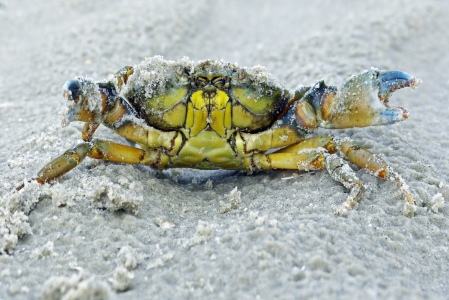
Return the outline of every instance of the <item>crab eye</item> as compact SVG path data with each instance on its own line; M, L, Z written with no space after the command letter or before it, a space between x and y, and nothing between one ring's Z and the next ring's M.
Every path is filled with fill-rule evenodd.
M67 97L67 100L72 100L76 103L77 103L79 99L78 99L80 92L81 88L80 84L78 80L68 80L63 87L63 94L66 99Z
M202 77L198 77L197 86L200 88L204 88L202 87L206 86L207 82L207 78Z
M183 75L185 71L183 66L179 65L178 67L177 65L176 72L179 76L182 76Z
M237 75L239 80L243 80L247 77L248 73L247 74L246 70L242 69L239 69Z
M213 80L212 82L215 87L219 89L222 89L225 83L225 82L222 77L218 77L214 79Z

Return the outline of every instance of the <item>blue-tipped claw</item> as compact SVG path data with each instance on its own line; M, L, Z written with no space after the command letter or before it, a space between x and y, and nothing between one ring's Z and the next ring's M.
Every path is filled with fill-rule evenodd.
M417 79L411 75L401 71L380 71L378 79L380 83L380 88L379 95L382 101L387 101L391 93L401 88L410 87L414 88L420 84L421 80Z
M384 110L379 112L379 116L378 117L377 122L381 122L381 124L393 124L404 120L408 118L409 114L407 110L401 107L396 107L394 108L388 108Z
M401 107L394 107L389 105L388 101L391 94L395 91L402 88L407 87L416 88L421 82L421 80L401 71L383 71L375 69L371 70L350 78L338 90L323 85L321 82L310 89L304 96L304 100L313 106L315 112L318 112L316 121L318 126L326 128L348 128L392 124L407 119L409 115L407 110Z

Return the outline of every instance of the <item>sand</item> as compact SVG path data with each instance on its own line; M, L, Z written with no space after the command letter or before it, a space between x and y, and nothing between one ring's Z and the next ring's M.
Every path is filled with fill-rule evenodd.
M449 197L448 131L449 45L449 4L443 1L267 1L133 1L127 4L121 1L53 0L0 1L0 244L0 299L143 299L306 299L446 299L449 291L449 208L443 204ZM413 218L404 215L404 199L395 184L378 179L355 167L357 174L366 182L367 190L356 208L343 217L334 216L334 208L345 201L348 191L325 172L274 171L249 175L233 172L153 171L147 168L87 159L78 167L52 185L29 184L19 193L11 194L12 190L69 147L81 141L82 123L73 122L63 129L60 113L66 105L60 91L64 82L77 76L85 76L99 80L127 65L135 65L156 54L175 61L187 55L191 60L218 59L249 67L261 65L288 88L313 84L324 77L328 84L339 86L350 76L371 68L405 71L421 78L424 82L412 93L407 89L396 92L390 102L405 107L411 112L409 120L390 126L340 130L319 130L317 134L330 133L338 137L350 137L385 159L407 182L418 204ZM95 136L127 143L105 128L100 128Z

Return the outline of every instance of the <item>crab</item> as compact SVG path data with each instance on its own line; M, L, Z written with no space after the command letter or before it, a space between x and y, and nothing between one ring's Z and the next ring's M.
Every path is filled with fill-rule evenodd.
M322 80L309 87L300 87L293 91L288 90L260 66L248 68L221 61L209 60L194 62L185 57L177 61L167 61L158 55L147 59L134 67L126 66L106 80L97 82L80 77L67 81L63 87L63 95L68 101L65 124L74 121L85 122L82 134L83 142L72 147L42 168L33 179L42 184L55 180L80 164L86 157L123 163L148 165L156 169L179 168L240 170L248 173L278 169L297 169L306 171L326 169L331 177L350 190L347 200L336 209L336 214L344 214L358 202L364 190L364 183L350 167L349 162L380 178L396 182L408 202L413 205L414 200L404 180L383 160L349 138L337 138L327 135L309 137L312 132L319 128L338 129L391 124L408 119L408 111L401 107L391 107L388 102L391 93L401 88L418 86L421 80L401 71L383 71L373 68L349 79L339 88L328 86ZM92 137L100 123L136 144L130 146Z

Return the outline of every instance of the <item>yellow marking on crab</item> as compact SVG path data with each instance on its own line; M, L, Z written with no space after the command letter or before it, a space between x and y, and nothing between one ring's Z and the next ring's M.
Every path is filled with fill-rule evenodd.
M256 115L252 113L242 105L232 105L232 123L233 127L244 128L251 130L256 130L262 128L267 127L271 124L272 120L269 114L265 115Z
M197 91L191 95L191 100L193 104L194 108L198 110L201 109L206 106L206 101L202 96L203 92L204 91L200 90L198 91Z
M259 153L255 153L252 157L252 161L256 167L262 170L271 170L272 168L270 159L267 156L267 155ZM253 168L253 166L250 167Z
M247 170L251 169L252 165L252 158L250 157L245 157L243 160L243 165L244 169L248 169Z
M101 113L103 114L105 111L107 107L107 95L105 93L101 92L100 91L100 95L102 100L102 109Z
M214 107L211 112L211 123L210 125L213 130L217 132L220 136L225 137L226 135L226 128L224 127L225 111L226 110L216 110Z
M224 91L218 90L216 96L212 99L210 104L217 108L219 110L224 109L227 104L229 100L229 97Z
M217 96L210 101L213 106L211 110L211 128L217 132L220 136L225 137L226 135L226 128L230 129L232 120L231 119L231 104L228 96L225 92L221 91L217 91Z
M127 123L117 128L116 132L121 136L127 139L131 140L140 144L146 144L148 140L148 131L146 128L131 123Z
M169 88L167 92L166 93L162 95L156 96L147 100L149 108L155 110L160 111L164 111L169 109L172 107L186 96L188 92L188 88L186 86L182 86L182 87L173 88Z
M232 123L234 127L249 128L251 125L254 118L255 120L255 116L250 113L246 110L245 110L243 106L239 105L234 105L232 108Z
M289 127L281 127L273 130L273 132L271 144L271 148L275 148L282 147L296 143L300 142L303 138L298 135L295 130Z
M267 91L263 90L263 96L259 98L255 99L254 97L255 91L249 87L241 88L233 86L231 89L232 95L250 111L256 114L269 114L271 108L275 105L278 98L277 96L280 95L281 89L276 89L270 96L266 96Z
M320 148L320 147L325 149L329 152L328 153L332 154L337 152L337 150L334 143L332 139L329 135L322 135L324 136L319 136L311 138L304 140L297 144L292 145L288 147L276 151L276 153L297 153L302 150L307 149L313 149Z
M186 141L186 142L180 151L177 157L172 157L171 161L174 167L190 167L203 169L214 168L214 166L227 169L232 168L237 168L241 163L241 159L235 157L235 154L228 142L213 131L202 131L202 132ZM211 164L201 162L208 160Z
M181 147L183 142L183 138L182 133L179 133L176 137L174 141L173 148L169 153L171 155L176 155Z
M172 140L176 137L177 133L176 131L166 132L150 127L150 128L148 132L148 146L151 148L156 148L163 147L169 150L171 149L172 145Z
M190 131L190 136L195 136L199 133L204 129L205 129L207 125L207 121L208 113L206 107L204 107L200 110L195 110L194 108L194 122L192 127Z
M298 154L294 153L274 153L267 155L267 156L270 161L271 167L277 169L289 169L312 170L325 169L325 158L321 152L313 151Z
M240 133L246 144L245 146L245 150L247 153L253 151L266 151L270 149L275 148L287 146L298 142L304 139L298 135L294 130L289 127L281 127L271 130L264 131L256 134Z
M166 154L161 152L157 162L156 163L158 168L160 169L164 169L170 162L170 157Z
M134 164L139 164L145 156L145 151L140 149L125 145L123 145L108 141L96 140L92 149L90 150L89 157L99 159L101 159L118 162L124 162Z
M97 118L95 113L89 110L87 103L85 103L85 104L81 106L74 116L72 120L73 121L91 122L95 122L95 121Z
M272 148L271 146L272 140L273 131L272 130L268 130L260 133L254 134L240 133L240 134L242 138L245 142L245 147L244 149L246 153L248 153L256 150L261 151L266 151Z
M210 99L208 98L204 98L203 95L203 90L199 90L195 92L191 95L191 100L194 105L195 109L200 109L209 104L210 105L215 107L220 110L224 108L228 102L229 100L229 96L223 91L219 90L216 92L216 96Z
M373 121L379 116L379 109L383 107L383 104L379 103L372 103L370 97L370 93L362 93L358 92L357 88L351 88L345 93L341 92L338 94L334 91L324 96L323 102L323 106L321 110L323 123L320 127L331 128L341 128L364 127L373 125Z
M163 114L163 121L168 125L172 127L180 127L184 125L186 116L186 107L184 103L180 103L168 111Z
M121 89L122 85L127 83L128 77L133 74L133 68L129 66L127 66L123 68L116 73L117 83L118 88Z
M245 145L245 143L241 136L242 133L237 133L235 136L235 142L237 153L238 156L242 157L249 156L249 155L245 153L244 149Z
M225 112L224 122L224 126L228 129L231 129L232 123L232 118L231 114L232 110L232 106L230 102L229 101L226 105Z
M145 152L145 156L142 159L140 163L144 165L151 165L156 163L157 162L160 155L161 154L157 151L152 150L147 147L141 147L143 148Z
M186 128L191 127L191 135L194 136L204 129L208 123L207 116L208 114L206 105L210 105L210 125L213 130L217 132L220 136L225 137L226 133L225 122L231 129L231 124L230 111L231 108L228 95L222 91L217 91L217 95L210 100L203 98L203 91L199 90L192 94L191 99L192 106L188 105L187 119ZM227 120L226 117L226 110L230 110L227 112ZM193 123L192 120L192 114L193 116Z
M193 105L190 101L188 104L187 111L186 123L185 128L191 128L193 126L194 120L194 112Z
M331 113L336 111L336 107L337 101L333 101L334 99L335 93L331 92L330 93L324 94L321 100L321 108L322 118L325 120L329 119L329 118L331 115Z

